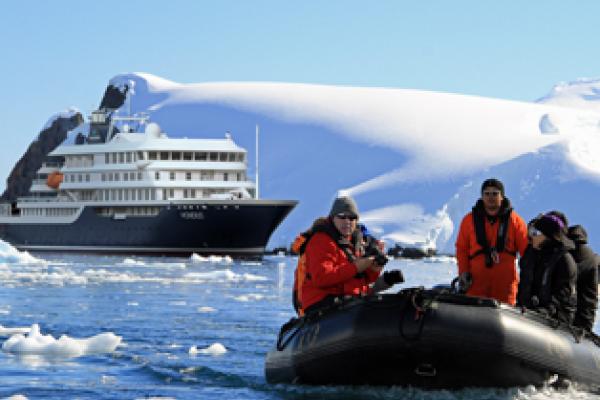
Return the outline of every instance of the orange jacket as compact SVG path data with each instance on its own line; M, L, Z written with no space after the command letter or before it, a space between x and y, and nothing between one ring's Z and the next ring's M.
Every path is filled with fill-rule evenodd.
M476 254L481 248L477 241L472 211L462 219L456 243L456 254L459 274L465 272L470 272L473 277L473 283L467 294L475 296L494 298L503 302L514 305L516 301L516 293L518 282L518 276L516 268L516 253L523 255L528 243L527 234L527 227L523 219L513 210L508 220L504 251L499 254L499 262L490 267L486 266L484 253ZM492 223L485 217L485 233L489 247L495 247L498 233L499 221Z
M369 293L369 285L377 280L380 273L367 268L364 274L357 275L357 266L349 261L345 253L327 233L317 232L309 241L305 251L305 258L306 276L300 289L302 306L305 309L331 295L337 296L352 295L356 296Z

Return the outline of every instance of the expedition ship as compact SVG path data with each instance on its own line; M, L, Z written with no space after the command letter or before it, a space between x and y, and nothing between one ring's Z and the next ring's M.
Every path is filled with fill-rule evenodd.
M102 110L92 112L88 134L79 133L73 141L66 140L49 154L49 158L58 161L44 163L30 189L31 196L20 198L14 203L0 205L0 238L21 250L173 254L228 254L240 256L261 256L272 233L298 202L290 200L264 200L258 198L256 183L246 178L247 158L246 150L236 145L228 133L224 139L201 139L169 138L156 123L147 123L147 117L115 117ZM142 134L136 131L145 126Z

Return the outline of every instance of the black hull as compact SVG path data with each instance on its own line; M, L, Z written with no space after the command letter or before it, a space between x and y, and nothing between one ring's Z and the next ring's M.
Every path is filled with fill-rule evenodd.
M0 238L21 250L46 251L67 251L123 253L172 254L229 254L235 256L261 256L272 233L297 203L290 201L260 201L236 202L185 203L162 206L158 216L128 216L124 218L116 218L99 215L94 207L86 207L76 221L70 224L50 223L0 223Z
M578 341L570 330L552 327L552 322L530 312L523 314L517 310L498 305L493 301L450 295L429 295L413 291L403 291L398 294L355 300L337 310L303 319L282 335L278 347L268 353L266 360L266 378L269 383L335 384L353 385L362 384L412 386L431 389L455 389L467 387L516 387L530 385L542 386L554 375L584 384L593 389L600 387L600 348L586 337ZM419 314L413 305L424 305L425 313Z

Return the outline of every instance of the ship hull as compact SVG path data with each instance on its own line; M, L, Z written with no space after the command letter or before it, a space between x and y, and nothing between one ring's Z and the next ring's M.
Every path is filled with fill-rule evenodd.
M0 222L0 238L20 250L39 251L63 251L117 253L182 254L229 254L235 256L261 256L272 233L294 207L296 201L277 201L259 200L248 202L241 201L207 202L194 202L162 205L157 216L104 216L98 213L95 206L85 206L78 218L73 223L45 223L42 218L37 222L9 222Z

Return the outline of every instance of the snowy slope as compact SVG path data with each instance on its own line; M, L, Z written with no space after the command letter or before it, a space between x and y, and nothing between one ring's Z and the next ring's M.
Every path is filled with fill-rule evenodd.
M259 123L261 132L260 159L261 197L298 199L301 203L273 236L269 246L286 245L317 216L326 214L334 195L341 190L354 195L370 228L390 241L436 246L443 251L453 251L454 228L476 200L481 180L493 175L506 180L507 193L522 216L527 219L541 211L553 208L563 209L576 222L583 222L594 213L592 199L598 193L600 173L600 109L597 104L600 83L591 80L559 85L535 104L454 94L398 89L350 87L281 83L239 83L235 82L179 84L147 73L117 75L111 81L112 85L134 87L120 113L145 112L172 137L222 137L227 130L250 153L249 172L253 175L254 127ZM587 222L593 244L600 248L600 222L593 220L592 226Z

